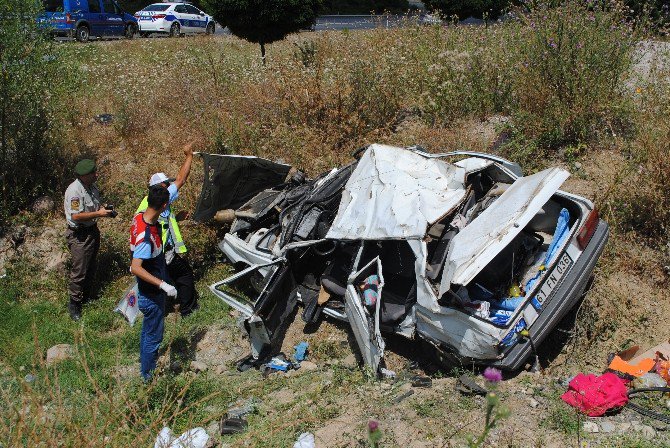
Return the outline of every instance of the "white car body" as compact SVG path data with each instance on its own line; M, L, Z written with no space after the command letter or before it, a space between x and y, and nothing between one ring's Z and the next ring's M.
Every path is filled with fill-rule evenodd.
M214 18L188 3L180 2L162 2L149 5L134 15L138 21L139 30L141 34L154 33L169 33L173 35L204 33L212 34L215 29Z
M212 215L215 211L232 207L235 218L219 247L240 272L210 286L211 292L244 315L254 363L277 350L288 317L299 301L304 304L303 321L313 323L317 305L325 315L349 322L364 360L376 373L383 364L385 343L381 332L394 333L415 341L419 338L438 348L443 357L461 365L482 364L513 370L521 368L528 357L579 301L608 237L608 227L587 199L559 190L570 173L557 167L524 177L519 165L491 155L465 152L430 154L418 147L402 148L374 144L357 151L358 160L312 180L288 178L290 167L263 159L226 155L203 155L207 173L195 219L210 219L200 209ZM516 304L504 311L496 311L495 293L505 298L513 295L508 286L515 277L524 293L512 299ZM377 299L368 304L361 286L375 276ZM245 278L259 294L256 298L235 290ZM538 249L528 258L525 246ZM322 295L328 296L321 306L317 303ZM267 188L273 178L276 187Z

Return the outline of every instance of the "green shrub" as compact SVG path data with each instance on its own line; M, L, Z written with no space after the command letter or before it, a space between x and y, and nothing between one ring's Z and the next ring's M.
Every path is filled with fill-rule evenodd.
M54 136L58 133L53 127L54 98L65 88L67 71L63 62L56 55L49 40L37 26L35 19L40 10L41 2L26 0L0 0L0 222L41 195L50 193L62 187L53 179L62 179L67 164Z
M526 137L536 139L540 146L554 148L564 145L585 141L606 133L626 131L630 124L630 103L625 81L633 64L634 39L632 25L625 20L625 11L619 4L599 3L594 7L581 2L568 2L554 9L543 3L535 7L527 18L526 37L521 47L522 58L518 73L516 122L523 130Z

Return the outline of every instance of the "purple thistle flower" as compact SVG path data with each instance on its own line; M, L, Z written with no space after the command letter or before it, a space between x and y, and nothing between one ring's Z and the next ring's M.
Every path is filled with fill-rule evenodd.
M378 422L374 420L369 420L368 425L368 431L372 433L378 430L378 426L379 426Z
M502 372L498 369L492 367L488 367L484 370L483 375L485 379L492 383L496 383L502 381Z

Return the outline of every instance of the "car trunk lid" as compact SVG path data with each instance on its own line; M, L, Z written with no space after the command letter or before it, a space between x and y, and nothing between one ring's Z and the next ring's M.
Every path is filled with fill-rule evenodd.
M445 263L443 275L440 286L440 296L450 289L452 285L466 285L518 235L543 206L556 192L569 176L567 171L557 168L551 168L530 176L519 178L490 206L465 227L452 239Z

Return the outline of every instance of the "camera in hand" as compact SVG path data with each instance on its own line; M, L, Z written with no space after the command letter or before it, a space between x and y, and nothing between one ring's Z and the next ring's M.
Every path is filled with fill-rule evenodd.
M106 210L110 210L112 212L108 215L112 218L113 218L117 217L118 213L115 209L114 211L114 205L108 204L104 206Z

